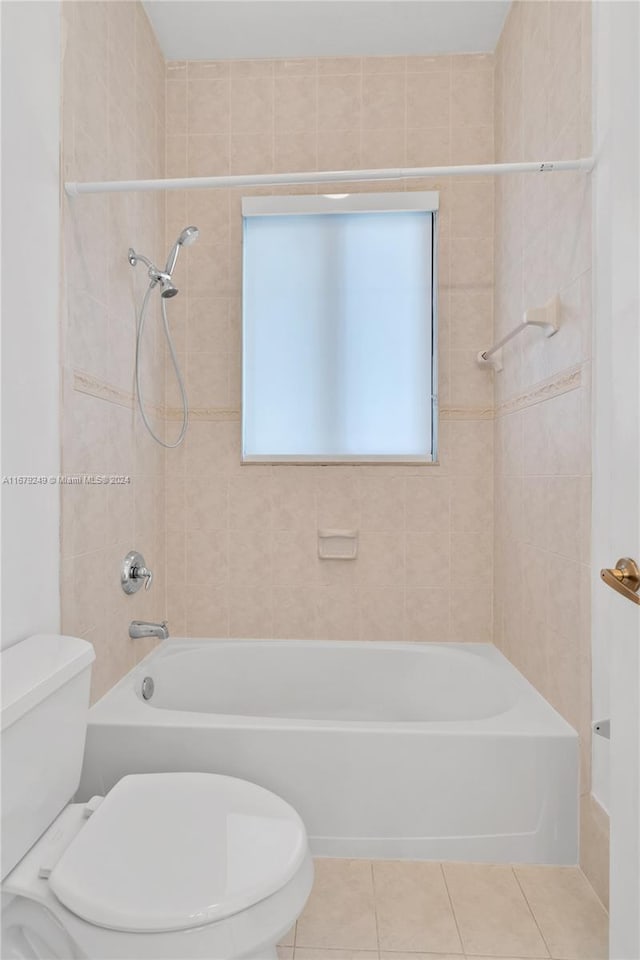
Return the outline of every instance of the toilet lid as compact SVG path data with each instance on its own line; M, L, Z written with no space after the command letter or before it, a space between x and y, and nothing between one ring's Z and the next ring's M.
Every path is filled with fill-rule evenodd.
M117 782L52 869L49 880L54 895L73 913L91 923L112 929L133 932L162 932L185 929L217 921L241 911L278 891L293 877L305 859L308 841L300 816L282 799L255 784L225 776L197 773L130 775Z

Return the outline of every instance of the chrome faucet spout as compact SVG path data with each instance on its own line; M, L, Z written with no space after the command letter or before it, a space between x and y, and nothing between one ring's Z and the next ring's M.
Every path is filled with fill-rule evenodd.
M137 620L131 622L129 629L129 635L131 639L138 639L151 637L155 637L162 640L168 639L169 635L168 622L165 620L160 623L149 622Z

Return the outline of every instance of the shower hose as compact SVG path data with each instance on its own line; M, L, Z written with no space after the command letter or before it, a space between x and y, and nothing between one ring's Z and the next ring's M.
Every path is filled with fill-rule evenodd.
M183 378L178 363L168 323L165 297L160 297L164 332L180 392L182 401L183 411L182 425L176 440L172 442L168 442L157 436L152 427L146 414L141 386L141 378L140 374L142 341L148 304L151 293L157 283L151 282L144 296L137 324L135 358L135 376L136 394L139 410L146 429L155 441L162 446L169 449L177 447L183 442L187 430L189 419L188 403Z

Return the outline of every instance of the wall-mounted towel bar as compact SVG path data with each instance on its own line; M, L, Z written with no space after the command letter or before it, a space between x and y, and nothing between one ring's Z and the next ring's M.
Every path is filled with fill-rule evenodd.
M502 358L502 347L525 329L532 326L540 327L543 331L546 338L553 336L559 328L560 299L557 295L544 306L526 311L521 323L490 348L477 354L477 361L481 366L491 366L496 373L503 369Z

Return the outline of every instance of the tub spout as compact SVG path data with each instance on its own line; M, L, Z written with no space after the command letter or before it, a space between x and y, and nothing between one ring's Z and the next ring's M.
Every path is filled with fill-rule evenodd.
M129 635L131 639L137 639L151 637L156 637L162 640L166 640L169 636L168 623L166 620L161 623L157 623L135 620L131 622L129 629Z

